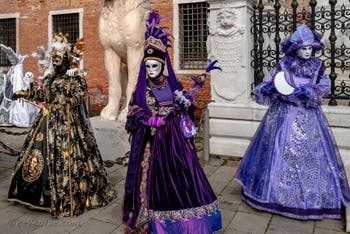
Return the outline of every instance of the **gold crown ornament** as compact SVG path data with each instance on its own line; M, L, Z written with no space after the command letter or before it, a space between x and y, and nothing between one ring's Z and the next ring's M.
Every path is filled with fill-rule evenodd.
M65 35L61 32L57 33L55 33L54 36L50 45L51 51L51 56L58 55L62 57L63 57L64 54L69 51L69 45L67 37L68 36L67 34Z
M166 51L167 48L160 39L151 36L146 39L144 49L144 61L151 60L156 60L164 64L165 63Z

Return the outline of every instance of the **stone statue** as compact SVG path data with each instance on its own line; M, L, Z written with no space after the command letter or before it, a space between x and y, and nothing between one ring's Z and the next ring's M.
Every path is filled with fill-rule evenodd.
M212 98L217 102L239 102L246 92L246 88L244 87L244 82L240 82L241 73L242 62L244 53L250 53L243 50L243 35L245 31L244 27L236 24L238 12L233 8L222 8L218 10L210 12L210 16L208 20L209 28L209 35L207 41L208 58L212 60L218 60L222 69L221 74L216 71L212 72L211 87L212 85Z
M108 86L109 90L108 103L101 112L101 118L109 120L117 120L125 121L127 113L127 105L119 114L120 105L120 101L123 93L125 93L127 103L129 102L132 92L136 84L138 73L143 55L144 35L146 27L146 21L151 8L149 0L101 0L101 12L99 20L99 38L104 50L104 55L105 67L108 77ZM122 64L127 64L127 77L122 75Z
M236 10L228 8L223 8L221 9L220 9L217 15L216 22L216 26L213 31L213 34L215 34L223 36L231 36L239 32L240 34L244 33L244 27L240 26L238 26L235 22L237 18L237 15Z

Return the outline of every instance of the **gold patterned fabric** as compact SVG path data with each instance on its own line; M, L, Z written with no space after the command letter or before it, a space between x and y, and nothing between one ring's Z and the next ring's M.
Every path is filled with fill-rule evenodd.
M81 214L84 210L104 206L116 197L116 193L112 188L103 165L103 162L92 131L82 111L84 97L87 93L87 87L84 78L77 76L73 77L63 76L64 77L45 77L42 88L30 94L30 98L36 101L44 101L45 104L34 123L24 143L23 148L15 166L9 190L8 199L37 209L49 211L54 217L63 216L75 216Z

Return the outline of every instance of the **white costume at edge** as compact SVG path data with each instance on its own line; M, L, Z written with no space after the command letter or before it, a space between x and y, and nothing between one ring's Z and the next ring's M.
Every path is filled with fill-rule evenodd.
M28 73L24 80L23 63L28 56L26 55L24 56L16 54L10 47L7 47L0 43L0 48L5 52L8 58L12 65L6 76L12 85L12 93L21 90L26 90L31 88L31 84L34 80L32 73ZM34 121L37 111L37 107L21 100L16 100L11 103L9 124L12 124L18 127L30 127Z

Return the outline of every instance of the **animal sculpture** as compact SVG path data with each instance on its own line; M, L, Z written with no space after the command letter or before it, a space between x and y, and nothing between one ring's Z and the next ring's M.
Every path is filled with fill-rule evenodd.
M99 21L99 39L104 51L104 58L105 68L108 78L108 87L109 91L108 98L108 102L100 114L102 119L126 121L127 112L127 105L120 111L121 103L121 99L124 93L127 100L124 102L128 104L137 81L138 73L143 55L144 35L146 27L146 23L151 7L149 0L101 0L101 11ZM123 74L123 64L126 64L127 72Z

